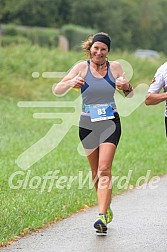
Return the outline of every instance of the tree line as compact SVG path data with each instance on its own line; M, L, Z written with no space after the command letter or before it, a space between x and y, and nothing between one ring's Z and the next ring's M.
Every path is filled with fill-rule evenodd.
M11 23L22 25L30 26L51 27L61 29L62 25L71 24L77 25L98 31L102 31L106 32L111 36L113 47L116 48L129 50L133 50L137 48L144 48L158 50L167 53L166 40L167 42L167 20L166 18L167 0L116 0L118 1L112 0L85 0L83 1L75 0L5 0L0 0L0 23L4 24Z

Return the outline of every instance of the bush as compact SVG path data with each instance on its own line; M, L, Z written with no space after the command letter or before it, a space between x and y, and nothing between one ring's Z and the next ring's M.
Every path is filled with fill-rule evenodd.
M47 28L35 27L35 28L20 26L11 25L7 24L9 25L2 25L2 29L1 44L3 46L9 45L11 43L23 43L23 41L29 41L33 44L37 44L43 47L43 46L50 47L56 47L58 46L59 36L59 32L56 30L52 28ZM7 34L8 37L6 37Z
M2 27L2 35L16 36L18 34L16 25L12 24L7 24L9 25L2 25L1 29Z
M80 50L81 48L81 42L86 40L88 36L97 32L97 31L94 30L90 28L86 28L79 26L71 24L67 24L69 25L64 25L61 30L62 34L68 39L69 43L69 49L72 50Z
M12 44L22 44L27 43L30 41L24 37L18 36L19 35L15 36L9 36L5 35L7 36L0 36L0 45L4 47L8 46Z
M59 46L58 45L59 32L53 29L49 28L38 28L37 27L33 28L19 29L19 34L29 39L33 44L37 44L41 46L55 47Z

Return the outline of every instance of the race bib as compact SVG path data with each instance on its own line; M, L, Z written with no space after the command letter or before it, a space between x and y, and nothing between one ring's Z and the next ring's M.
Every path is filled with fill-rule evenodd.
M89 105L90 107L90 113L91 121L94 122L98 121L107 120L115 118L114 115L113 108L112 110L112 105L110 104L97 104L93 105Z

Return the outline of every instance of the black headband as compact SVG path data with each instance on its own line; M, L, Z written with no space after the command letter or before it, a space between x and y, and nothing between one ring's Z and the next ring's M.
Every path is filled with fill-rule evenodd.
M110 50L110 45L111 41L109 37L103 34L96 34L93 38L92 45L96 42L101 42L107 45L108 49L109 52Z

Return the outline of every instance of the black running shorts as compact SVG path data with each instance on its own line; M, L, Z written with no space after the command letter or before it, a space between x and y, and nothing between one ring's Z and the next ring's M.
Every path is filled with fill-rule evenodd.
M102 143L108 142L111 143L115 144L116 146L118 145L121 134L121 125L120 118L117 112L114 114L115 118L113 119L95 122L91 122L90 117L88 116L81 115L79 125L79 136L84 148L87 149L91 149L96 148Z

